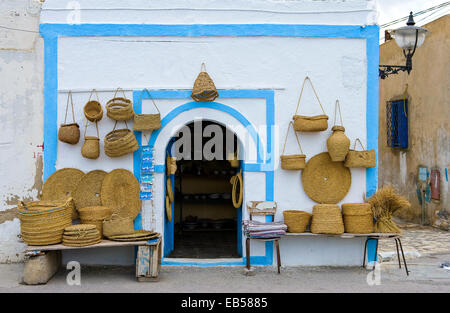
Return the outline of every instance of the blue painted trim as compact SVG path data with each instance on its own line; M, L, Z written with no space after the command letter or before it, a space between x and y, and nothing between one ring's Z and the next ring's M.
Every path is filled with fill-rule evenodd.
M58 38L56 37L44 36L44 64L45 68L44 73L44 121L44 167L43 180L45 181L56 169L57 147L57 134L58 130L57 119L58 87L57 70L58 48Z
M333 38L366 38L376 26L372 25L367 26L349 25L305 25L277 24L218 24L210 25L204 24L182 25L133 24L82 24L74 25L62 24L42 23L40 26L40 33L44 36L66 36L70 37L91 36L167 36L171 37L175 36L188 37L209 37L213 36L224 37L236 36L243 37L265 36L288 37L310 37Z

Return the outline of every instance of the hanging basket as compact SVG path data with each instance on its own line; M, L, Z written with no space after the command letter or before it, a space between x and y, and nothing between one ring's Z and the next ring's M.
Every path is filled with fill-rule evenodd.
M63 142L74 145L78 143L80 138L80 132L79 125L75 122L75 118L73 104L72 92L70 90L69 92L66 107L65 120L63 124L61 124L58 133L58 139ZM67 123L67 114L69 102L70 99L72 110L73 123Z
M101 120L103 116L103 110L101 105L99 101L98 93L94 88L91 92L88 102L85 105L83 110L86 118L87 119L92 122L97 122ZM95 91L97 98L97 100L91 100L92 95Z
M154 100L147 89L144 89L148 94L153 103L153 104L158 112L157 114L135 114L134 117L134 121L133 130L137 131L156 130L162 128L161 121L161 117L159 109L156 104ZM140 101L142 104L142 96L143 92L142 91Z
M307 226L308 226L311 219L311 214L307 212L295 210L284 210L283 213L284 220L284 224L286 224L288 228L287 231L291 233L302 233L306 231Z
M219 96L215 85L213 81L209 75L206 71L206 66L202 62L201 71L197 78L196 78L191 96L196 102L208 102L213 101Z
M293 123L291 122L290 121L286 135L284 144L282 154L280 157L281 161L281 168L285 170L301 170L305 168L306 164L305 160L306 156L303 152L297 134L294 132L301 154L289 155L284 155L285 150L286 146L288 133L291 126L293 127Z
M376 154L374 149L366 151L359 138L358 137L355 141L353 149L349 150L344 163L344 166L351 168L354 167L369 168L376 167ZM363 150L359 151L356 150L356 142L359 142Z
M342 116L339 102L340 101L336 100L335 111L334 125L332 129L333 133L327 140L327 148L332 161L337 162L344 161L347 154L349 150L350 145L350 141L345 134L345 128L343 127ZM336 114L337 110L339 110L341 126L336 125Z
M232 202L234 207L236 208L240 208L242 204L243 200L243 179L241 171L230 179L230 183L232 184ZM239 184L239 194L237 194L238 186Z
M107 116L112 119L118 121L124 121L132 119L134 116L133 105L131 100L127 99L125 94L122 89L123 97L116 97L117 93L121 88L118 88L114 94L114 98L108 101L106 105L107 112Z
M328 128L328 117L325 112L312 83L309 77L306 77L303 83L298 101L296 112L294 116L293 115L294 129L296 131L310 132L323 131ZM297 115L299 108L304 88L306 81L309 81L314 93L317 100L322 110L323 114L321 115L311 116Z
M96 127L97 131L97 137L91 136L86 136L87 126L88 126L86 121L85 135L84 133L85 139L85 141L82 147L81 152L82 156L89 159L96 159L99 157L100 153L100 142L98 128L97 122L95 122Z
M114 129L105 136L104 143L105 154L111 157L119 157L133 152L139 149L139 145L135 136L133 132L127 128L125 129L115 129L117 122L115 123Z
M176 161L177 161L176 157L171 156L167 156L166 161L167 171L167 175L173 175L176 173L177 167Z

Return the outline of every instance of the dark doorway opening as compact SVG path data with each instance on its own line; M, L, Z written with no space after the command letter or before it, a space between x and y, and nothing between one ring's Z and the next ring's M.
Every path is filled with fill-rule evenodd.
M175 148L174 154L177 158L177 169L174 181L174 248L168 257L173 258L197 258L201 259L230 258L239 258L241 254L240 235L239 235L241 219L240 209L234 208L231 197L232 187L230 180L233 175L240 171L240 165L232 164L226 159L231 150L223 148L222 156L211 159L200 153L198 149L204 149L213 136L209 137L203 137L206 128L211 125L217 126L216 129L220 129L223 136L223 145L225 146L227 136L232 139L232 151L237 151L237 137L222 125L209 121L197 121L187 125L192 135L190 139L191 157L187 157L182 149ZM174 143L182 136L181 132L179 136L174 138ZM199 145L199 135L202 139ZM201 122L201 126L195 124Z

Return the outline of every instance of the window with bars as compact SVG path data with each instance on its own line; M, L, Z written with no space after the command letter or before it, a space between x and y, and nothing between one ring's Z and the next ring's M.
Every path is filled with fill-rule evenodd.
M388 147L405 149L408 148L408 118L407 120L408 112L408 101L409 100L405 99L398 100L388 101L386 106L387 124L387 143Z

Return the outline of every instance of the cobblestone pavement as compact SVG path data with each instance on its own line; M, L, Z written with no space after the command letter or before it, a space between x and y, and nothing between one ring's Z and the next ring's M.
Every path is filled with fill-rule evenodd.
M406 257L415 257L436 254L446 253L450 252L450 232L427 226L412 225L414 226L402 227L402 236L401 241ZM396 257L396 252L395 241L392 239L381 239L379 245L379 252L384 259L392 257Z

